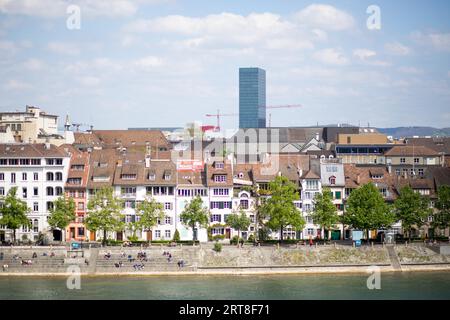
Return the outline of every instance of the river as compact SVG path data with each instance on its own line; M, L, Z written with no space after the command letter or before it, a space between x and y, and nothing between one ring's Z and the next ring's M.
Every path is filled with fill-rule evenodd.
M300 275L240 276L196 276L120 277L81 277L81 289L68 290L66 284L66 277L0 277L0 300L13 299L160 299L193 299L197 300L224 299L278 299L282 300L293 299L443 299L450 299L450 272L417 272L413 273L381 273L381 290L368 290L366 283L369 275L359 274L344 274L324 275L304 274Z

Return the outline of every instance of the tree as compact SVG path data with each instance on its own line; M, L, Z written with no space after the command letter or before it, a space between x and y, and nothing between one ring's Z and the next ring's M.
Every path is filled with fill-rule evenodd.
M311 216L315 224L320 225L323 234L325 229L329 230L339 222L339 218L336 207L332 201L332 191L328 188L324 188L321 193L316 194L314 201L314 209Z
M251 223L250 217L249 219L246 214L242 209L239 214L235 213L229 215L226 220L225 222L232 228L238 231L238 240L240 237L240 231L243 230L247 230Z
M183 211L180 215L181 220L184 225L192 229L193 233L193 241L197 240L195 231L195 227L198 225L203 227L207 227L208 222L209 218L209 210L205 207L203 207L203 202L199 195L190 201L186 206Z
M347 210L343 217L344 223L356 229L366 230L367 235L367 239L369 239L369 230L371 230L390 227L396 220L395 215L388 204L384 200L380 192L373 183L369 183L359 188L352 191L347 201Z
M173 240L175 242L179 242L180 240L180 234L177 228L174 233Z
M76 217L75 210L75 203L73 199L62 196L55 200L53 208L50 210L50 214L48 218L48 222L49 226L53 229L57 229L64 230L68 226L70 222L74 221Z
M157 202L153 199L149 200L151 201L145 200L139 203L136 208L136 214L139 218L139 220L135 222L132 227L133 233L133 237L136 237L136 230L138 229L147 231L157 225L158 219L162 220L164 217L164 208L162 204Z
M88 201L88 213L85 222L88 229L93 231L102 230L103 232L103 244L106 244L107 231L117 231L123 228L122 216L121 212L122 208L122 200L113 195L113 188L108 187L96 190L96 191L93 197Z
M411 237L411 231L414 226L420 227L424 224L425 220L432 212L429 205L430 201L428 197L423 196L416 192L409 186L404 186L400 191L399 197L395 200L394 204L395 212L397 220L401 220L403 230L407 231L409 240Z
M31 223L26 214L30 211L27 206L26 202L18 198L17 197L17 187L12 187L9 191L6 197L2 199L2 204L0 209L0 213L2 217L0 219L0 225L4 225L7 228L13 230L13 241L15 244L16 238L16 230L22 226L31 227Z
M432 227L437 228L444 230L450 226L450 186L446 185L438 187L438 197L435 206L438 211L434 216Z
M305 222L299 211L294 205L294 201L299 199L299 195L296 186L285 177L279 175L275 180L270 182L269 185L270 198L266 199L259 209L266 219L268 219L267 226L273 230L280 230L280 240L283 241L283 231L286 226L291 226L296 229L302 229L305 223Z

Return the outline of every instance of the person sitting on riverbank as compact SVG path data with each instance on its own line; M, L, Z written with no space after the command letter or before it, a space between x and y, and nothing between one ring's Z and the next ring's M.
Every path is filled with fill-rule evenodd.
M20 257L16 254L14 255L13 256L13 260L18 260L19 258Z
M49 255L45 252L43 252L42 256L47 257Z
M21 263L21 265L32 265L32 260L23 260L22 258Z
M120 255L122 257L120 258L125 258L126 256L125 252L122 251Z
M9 265L8 264L4 264L2 267L2 268L4 272L8 271Z
M169 263L172 261L172 256L169 252L167 259Z
M129 262L133 262L136 260L131 256L133 255L128 255L128 260Z
M138 264L134 264L133 267L135 270L143 270L144 268L144 264L142 263Z
M55 253L53 252L51 252L50 255L50 257L55 257Z
M106 260L109 260L111 257L111 253L109 252L107 253L106 253L104 257L105 257Z
M2 252L0 252L0 260L3 260L4 258L4 253Z
M33 259L37 258L37 253L35 252L33 252L32 257Z
M183 268L185 264L184 260L182 259L177 262L179 263L177 263L179 268Z

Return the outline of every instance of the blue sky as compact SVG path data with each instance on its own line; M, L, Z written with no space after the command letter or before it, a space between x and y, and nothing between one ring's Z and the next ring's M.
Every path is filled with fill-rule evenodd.
M0 110L22 110L26 104L39 106L62 117L68 114L74 122L92 124L97 128L110 128L180 126L193 120L213 125L215 120L204 116L218 109L225 113L238 112L238 67L255 66L264 68L267 73L267 101L268 105L303 104L302 109L277 109L272 112L272 126L298 126L335 123L348 123L383 127L410 125L450 126L450 1L324 1L320 2L279 0L270 1L106 0L0 0ZM369 16L365 11L369 5L379 5L381 12L381 30L369 30L365 24ZM81 11L81 29L68 30L66 7L71 4L78 5ZM237 126L238 117L222 118L222 124L229 129Z

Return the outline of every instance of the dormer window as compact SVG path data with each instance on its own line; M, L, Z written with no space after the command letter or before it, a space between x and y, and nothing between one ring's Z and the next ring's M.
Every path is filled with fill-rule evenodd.
M148 179L152 181L154 181L156 178L156 176L154 172L152 172L148 174Z
M165 174L164 176L164 180L170 180L171 179L171 175L169 174Z
M238 176L241 180L244 176L244 175L241 171L238 175Z
M214 182L226 182L226 175L214 175Z
M336 183L336 177L335 176L331 176L329 179L330 186L331 185L335 185Z
M222 162L215 162L215 169L223 169L224 167L224 163Z
M121 179L126 180L136 180L137 176L136 174L122 174L121 177Z

